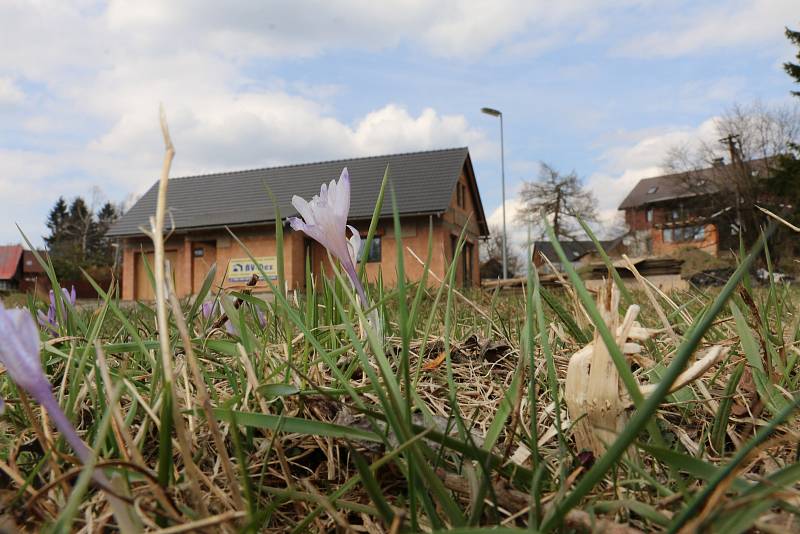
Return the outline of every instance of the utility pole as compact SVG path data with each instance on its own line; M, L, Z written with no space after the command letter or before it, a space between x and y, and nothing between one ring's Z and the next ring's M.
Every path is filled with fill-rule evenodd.
M731 165L736 165L740 170L743 165L743 161L740 148L741 146L741 137L740 135L732 133L718 141L726 145L727 145L731 159ZM740 184L738 180L734 180L736 192L735 200L736 218L739 235L743 232L741 212L741 195ZM739 145L737 148L737 142Z
M722 143L727 145L731 159L731 163L742 163L742 159L740 147L741 147L741 136L737 134L729 134L729 135L719 140ZM737 148L737 142L739 146Z

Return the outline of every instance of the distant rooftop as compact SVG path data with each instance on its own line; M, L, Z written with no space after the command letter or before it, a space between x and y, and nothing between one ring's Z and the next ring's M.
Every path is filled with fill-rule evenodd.
M585 255L593 252L597 249L591 240L561 240L559 243L570 261L576 261ZM552 262L556 263L561 262L551 242L549 241L536 241L534 244L534 249L546 257ZM601 240L600 243L607 252L621 242L621 237L613 240Z
M679 198L688 198L713 192L719 178L724 177L726 172L730 172L733 164L727 163L691 171L664 175L641 179L617 208L621 210ZM748 165L766 176L769 169L769 158L763 158L749 161ZM687 177L697 184L697 188L693 191Z

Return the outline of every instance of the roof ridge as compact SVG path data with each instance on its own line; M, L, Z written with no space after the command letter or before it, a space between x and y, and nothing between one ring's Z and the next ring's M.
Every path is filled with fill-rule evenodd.
M351 157L292 164L271 166L269 167L257 167L232 171L211 172L173 177L169 180L180 180L194 178L203 178L211 176L222 176L242 174L257 171L264 171L295 168L317 165L342 162L367 160L423 154L441 152L464 150L468 150L467 146L445 148L393 153L373 156Z
M718 166L712 165L704 167L674 172L667 173L659 175L642 178L639 181L658 179L662 179L674 177L680 177L692 173L697 173L716 170L715 169L728 168L734 165L734 162L728 162ZM743 161L743 163L750 164L758 164L775 158L775 156L767 156L763 157L753 158Z

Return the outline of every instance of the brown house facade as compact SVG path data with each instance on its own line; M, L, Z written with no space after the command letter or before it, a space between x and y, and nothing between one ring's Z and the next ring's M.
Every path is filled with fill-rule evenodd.
M286 217L297 214L290 203L293 194L308 199L319 192L320 185L338 177L343 167L348 167L351 181L351 203L349 223L366 236L387 164L401 221L404 267L407 278L412 281L421 279L423 268L413 255L425 260L430 237L433 241L431 271L443 279L462 230L466 227L466 241L455 272L460 285L479 285L478 241L489 234L468 148L452 149L362 158L170 179L168 205L175 227L166 243L166 255L172 267L176 291L181 298L197 294L213 265L218 266L212 288L230 288L242 286L258 269L250 259L251 254L271 278L277 279L276 212L267 190L271 191L277 202L284 234L284 271L288 289L306 290L306 267L308 263L316 285L331 272L327 252L320 244L285 225ZM108 235L119 240L123 255L122 296L125 300L150 300L154 297L147 266L152 263L152 243L141 231L155 210L156 184L112 227ZM396 283L397 248L392 217L391 193L388 189L366 267L367 278L372 282L380 276L386 285ZM267 283L260 283L257 290L268 291Z
M768 177L770 173L769 160L736 161L726 164L720 159L713 166L688 172L658 176L640 180L619 206L619 210L623 210L629 231L623 243L631 254L636 256L657 255L667 255L681 248L696 248L715 256L722 251L738 246L738 228L734 203L730 202L732 185L741 176L751 177L755 180Z

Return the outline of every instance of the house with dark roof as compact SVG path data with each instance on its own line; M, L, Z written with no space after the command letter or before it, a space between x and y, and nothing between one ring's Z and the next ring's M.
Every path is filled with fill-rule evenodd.
M624 211L629 231L624 243L630 254L636 256L669 254L679 248L698 248L716 256L720 250L738 247L738 232L733 215L734 206L729 203L731 188L744 175L758 179L769 177L771 159L767 158L745 161L739 159L727 164L720 157L712 166L695 170L646 178L639 181L620 204L618 209Z
M285 222L287 217L297 215L290 198L295 195L308 199L319 192L321 184L338 178L343 167L348 167L351 181L350 223L365 236L377 201L385 168L389 165L391 185L401 221L405 273L410 280L420 280L424 269L410 252L425 260L430 237L434 246L430 269L442 279L452 258L461 230L466 227L466 241L457 266L457 281L464 285L479 284L478 242L489 234L469 151L463 148L357 158L170 179L167 203L173 227L166 244L166 255L171 264L178 296L186 296L198 293L213 264L218 266L213 287L242 287L258 269L250 258L250 253L270 278L277 278L275 229L276 221L284 230L284 269L289 289L305 289L307 263L314 278L331 273L327 254L324 248L300 232L294 232ZM142 231L155 211L158 185L156 182L112 227L107 235L118 240L123 254L122 293L124 299L151 300L153 296L147 265L152 263L152 244ZM380 275L385 284L396 282L397 253L392 215L391 193L387 191L375 237L367 259L366 274L372 281ZM270 196L268 190L274 195L280 215L280 221ZM268 290L266 283L261 280L256 289ZM231 231L246 249L231 236Z
M35 256L33 251L29 250L24 250L22 256L22 261L21 276L19 284L19 289L24 292L39 291L49 291L50 285L50 281L44 269ZM46 254L43 250L39 252L42 255Z
M585 265L600 257L592 240L563 240L559 243L573 267ZM534 241L533 262L537 269L549 273L551 263L558 271L563 271L563 265L551 241ZM601 240L600 243L606 253L611 256L619 255L623 238L618 238L613 240Z

